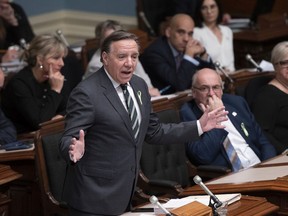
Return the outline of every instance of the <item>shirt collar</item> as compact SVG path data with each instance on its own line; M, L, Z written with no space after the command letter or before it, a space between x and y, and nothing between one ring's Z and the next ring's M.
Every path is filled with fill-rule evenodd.
M119 87L120 85L120 83L116 82L110 75L104 67L104 70L111 82L112 82L113 86L115 89ZM127 85L130 86L130 84L128 81Z

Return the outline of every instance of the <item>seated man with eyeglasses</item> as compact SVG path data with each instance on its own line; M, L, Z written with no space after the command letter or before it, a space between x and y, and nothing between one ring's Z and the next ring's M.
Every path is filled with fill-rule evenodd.
M271 55L271 61L274 67L275 73L275 77L267 84L260 89L253 102L252 107L252 111L254 114L256 119L259 123L268 139L272 143L276 150L278 155L284 152L288 149L288 81L288 41L284 41L277 44L273 49Z
M208 132L203 133L200 140L193 142L186 143L186 153L191 162L196 165L213 165L226 167L234 171L247 168L276 155L275 149L266 138L251 112L245 99L239 96L228 94L223 94L223 84L220 75L213 69L204 68L196 72L192 78L192 92L193 100L183 105L180 112L183 121L188 121L197 119L203 114L202 107L207 105L212 110L224 105L228 113L228 121L221 123L225 126L224 130L214 129Z

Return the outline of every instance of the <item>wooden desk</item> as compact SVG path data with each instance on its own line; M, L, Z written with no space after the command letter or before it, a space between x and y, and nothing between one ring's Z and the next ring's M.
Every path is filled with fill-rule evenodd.
M212 192L216 194L219 193L240 193L253 196L257 196L264 197L270 202L280 207L277 215L288 215L288 155L282 155L274 158L266 162L262 163L257 166L236 173L232 173L217 179L207 182L207 185ZM204 194L203 190L197 185L186 189L181 195L182 196L194 195L199 194ZM279 163L276 161L282 161Z
M18 179L22 176L21 174L11 169L11 167L7 165L1 164L0 165L0 185L3 185L12 181Z
M233 46L234 44L235 66L237 69L244 68L249 68L254 66L246 60L245 56L249 53L253 58L256 62L260 62L261 60L265 60L270 61L271 56L271 52L274 46L278 43L282 41L287 40L288 32L288 27L270 29L269 28L260 30L247 30L235 33L234 32Z
M270 76L271 78L274 76L274 72L252 72L248 70L242 70L244 71L237 72L233 74L233 72L230 76L233 80L235 82L231 83L227 80L225 76L221 75L225 85L224 91L228 93L234 94L240 91L244 91L244 89L248 82L252 79L257 77L266 76Z
M270 215L275 212L279 209L278 206L275 205L269 202L264 198L260 197L246 196L242 196L240 200L235 202L228 206L228 215L231 216L256 216L256 215L260 216L266 215ZM143 214L144 213L128 212L122 215L125 216L139 216ZM147 213L144 214L147 215L155 215L155 214L151 212Z
M169 95L165 95L158 97L152 98L152 101L151 101L154 113L155 112L157 112L168 109L173 109L173 108L177 110L181 108L182 105L186 102L190 101L192 98L191 93L190 95L190 90L186 91L180 92L173 94Z
M19 173L13 170L10 166L6 165L0 164L0 215L9 215L10 213L9 208L10 210L10 206L11 200L7 191L7 184L17 179L21 178L22 175Z
M10 215L15 216L21 216L25 215L34 216L39 216L41 207L40 202L40 192L39 188L37 184L37 177L36 175L34 157L35 153L34 150L16 151L5 153L0 153L0 162L5 165L10 167L17 172L21 176L14 181L10 183L8 189L11 201L10 206Z

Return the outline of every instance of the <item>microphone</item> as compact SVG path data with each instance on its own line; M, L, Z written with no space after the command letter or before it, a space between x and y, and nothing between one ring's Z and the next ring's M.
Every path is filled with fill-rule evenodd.
M19 43L22 49L27 50L28 49L28 45L25 39L23 38L22 37L19 41Z
M62 42L68 47L69 47L69 44L63 34L61 30L59 29L57 29L56 32Z
M221 73L223 73L227 79L228 79L230 83L234 83L233 79L228 75L230 74L227 74L227 73L222 67L220 63L220 62L217 61L213 64L215 65L217 69L221 71Z
M220 207L222 204L222 202L210 191L202 181L202 180L197 174L193 179L193 180L195 183L196 184L200 186L205 192L206 193L210 196L214 203L214 205L212 205L216 208ZM209 207L211 204L210 202Z
M148 29L151 36L156 36L155 32L154 31L146 17L145 13L142 11L140 11L139 14L140 17Z
M159 202L157 197L153 195L153 196L150 197L149 200L151 204L156 205L164 212L166 216L172 216L172 214Z
M250 54L247 54L246 56L246 60L253 64L259 72L262 72L263 69L255 62Z

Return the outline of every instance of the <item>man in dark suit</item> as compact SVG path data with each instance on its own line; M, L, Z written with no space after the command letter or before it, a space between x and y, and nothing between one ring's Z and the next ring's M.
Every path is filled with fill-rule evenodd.
M154 87L158 88L162 94L167 94L185 90L191 88L191 77L196 70L206 67L214 68L214 65L210 58L207 54L205 49L198 41L193 39L194 22L190 16L185 14L177 14L172 17L169 25L165 31L165 36L161 36L148 47L144 51L140 58L142 64L145 70L148 74Z
M16 129L12 122L7 118L0 107L0 145L9 143L14 142L15 142L17 138L17 134ZM5 76L1 68L0 69L0 91L1 91L4 84Z
M181 116L184 121L190 121L195 120L200 117L203 113L198 104L202 103L209 106L211 110L224 105L226 110L229 112L228 116L228 120L221 124L226 126L224 130L213 129L201 135L201 139L197 141L191 141L186 144L186 151L189 158L195 165L216 165L223 166L235 171L233 164L234 162L229 159L229 153L226 152L225 142L229 140L241 162L241 168L246 168L272 157L276 155L275 149L269 142L264 135L261 129L250 110L247 103L242 97L234 95L224 94L222 90L223 84L220 76L215 70L207 69L202 69L194 74L192 84L192 93L194 100L191 101L183 105L181 109Z
M143 140L153 144L159 144L179 142L185 142L189 140L195 140L199 138L198 130L206 131L215 128L225 128L219 122L226 120L227 113L223 107L211 112L205 111L203 116L197 121L166 125L159 123L157 116L151 110L150 96L145 81L133 74L138 60L139 48L136 35L122 31L115 31L104 40L101 46L101 59L103 66L100 70L81 82L72 92L68 101L65 131L60 143L60 150L68 164L67 179L64 190L65 198L70 206L70 215L74 216L91 215L118 215L130 210L130 202L132 198L137 180ZM126 101L125 97L127 90L120 89L125 83L131 98ZM132 116L136 114L137 118L132 121L129 117L128 112ZM130 112L130 104L133 104L134 112Z

